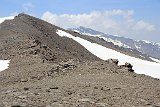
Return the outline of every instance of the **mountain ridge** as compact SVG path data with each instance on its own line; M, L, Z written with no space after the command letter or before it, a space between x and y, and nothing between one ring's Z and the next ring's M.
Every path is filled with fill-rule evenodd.
M77 31L78 32L85 35L96 36L104 39L108 42L111 42L116 45L120 47L135 49L144 54L146 54L150 56L155 58L160 59L160 54L159 56L160 50L160 43L148 42L150 41L142 40L134 40L132 39L119 36L112 35L104 33L88 28L86 28L81 26L77 28L70 28L69 30Z
M65 50L64 55L68 53L69 53L70 50L75 50L75 52L78 51L73 45L73 47L66 51L67 47L70 47L68 43L62 42L60 42L60 40L67 39L69 38L62 38L58 36L55 32L56 32L56 29L63 29L56 26L54 26L37 18L34 18L28 15L24 14L19 14L19 15L15 17L15 19L3 22L1 25L1 34L3 37L3 39L1 35L1 44L2 43L4 43L1 48L1 52L2 54L4 50L5 52L5 47L8 46L7 42L7 40L5 44L2 40L8 38L8 41L16 42L17 43L22 41L23 42L23 39L21 39L21 41L16 41L17 38L19 37L19 38L23 37L30 41L26 41L24 42L26 43L28 42L28 45L37 45L41 45L42 48L48 45L48 48L53 48L54 45L54 49L58 52L58 50L62 50L60 51L59 52L60 55L62 51ZM12 35L14 36L12 37L6 36L10 34L10 33L14 33ZM10 30L6 29L8 26L10 26ZM78 52L77 53L77 54L72 53L75 55L77 55L80 53ZM64 47L66 44L66 49L64 49ZM11 55L7 57L10 57L15 55ZM72 40L68 40L72 43ZM60 44L56 44L57 41ZM7 32L5 32L5 30L9 31ZM53 30L48 30L48 29L52 29ZM40 54L44 57L46 57L42 55L43 54ZM8 54L12 54L10 53L8 52ZM89 55L87 56L91 56L93 55ZM89 58L85 58L83 59L87 59ZM17 48L19 47L14 46ZM15 38L12 38L14 37L15 35ZM74 40L73 43L75 43ZM28 46L29 49L30 46ZM15 51L17 50L15 49L14 49ZM44 23L43 25L41 24ZM7 33L9 34L4 34ZM56 38L58 39L53 39ZM82 48L84 47L79 47ZM88 50L84 51L85 52ZM79 57L81 56L80 54ZM12 43L11 45L13 45ZM18 43L17 45L19 45ZM84 50L83 48L82 50ZM86 52L85 54L87 54ZM3 55L5 55L4 53ZM61 54L60 56L62 56ZM27 28L24 28L25 27ZM21 33L22 32L24 33ZM20 36L17 36L18 35ZM48 39L49 38L51 39ZM44 43L41 43L42 42ZM47 44L48 43L50 44ZM61 46L62 45L64 46ZM23 49L22 50L23 52ZM13 52L14 54L14 51Z

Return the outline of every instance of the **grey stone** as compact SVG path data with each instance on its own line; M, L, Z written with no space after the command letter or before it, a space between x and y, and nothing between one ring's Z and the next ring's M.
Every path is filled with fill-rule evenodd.
M12 104L11 107L29 107L29 105L28 104L24 104L23 102L23 104L15 103L16 104Z
M1 101L0 102L0 107L5 107L4 103Z
M101 90L106 91L112 90L110 88L106 87L102 87Z
M126 62L125 65L125 67L131 68L131 70L133 66L129 63Z
M59 87L51 87L48 89L59 89Z
M22 88L26 91L30 89L26 87Z
M118 59L109 59L105 62L113 63L117 65L118 65L118 61L119 63Z
M96 107L108 107L108 104L106 103L96 103Z
M80 102L88 102L92 101L88 98L83 98L81 99L77 100Z

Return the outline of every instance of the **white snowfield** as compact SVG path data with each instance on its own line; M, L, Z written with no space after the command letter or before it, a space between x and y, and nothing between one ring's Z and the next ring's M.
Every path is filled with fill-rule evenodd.
M160 63L152 62L144 60L143 60L129 56L113 50L97 44L96 43L92 43L79 37L75 37L70 34L66 32L61 30L57 30L57 34L62 37L66 37L71 38L79 43L83 46L89 51L93 54L102 59L105 60L112 58L113 59L117 59L119 60L119 64L121 65L127 62L131 63L133 65L133 69L134 69L136 73L141 74L143 74L157 78L160 78Z
M0 18L0 23L4 22L6 20L10 20L14 19L14 16L8 16L10 17L6 17Z
M0 71L2 71L6 69L8 69L10 61L11 60L0 60Z

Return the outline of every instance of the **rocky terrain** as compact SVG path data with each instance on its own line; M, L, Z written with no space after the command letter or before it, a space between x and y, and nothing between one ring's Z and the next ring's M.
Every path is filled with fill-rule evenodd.
M82 35L74 32L65 30L56 26L50 24L44 21L34 17L24 14L20 14L13 19L3 22L0 26L0 59L6 59L11 60L9 68L1 72L0 73L0 107L160 107L160 80L158 79L147 76L134 73L134 71L131 64L127 63L124 65L118 65L118 60L114 59L110 59L105 61L100 59L92 54L82 46L73 40L69 38L65 37L61 37L56 34L56 30L59 29L63 30L72 34L72 35L81 37Z

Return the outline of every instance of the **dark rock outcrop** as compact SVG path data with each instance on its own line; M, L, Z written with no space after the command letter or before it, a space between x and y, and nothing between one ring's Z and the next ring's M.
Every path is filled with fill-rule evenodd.
M109 63L113 63L117 65L118 65L118 61L119 63L118 59L109 59L105 61Z
M129 63L126 62L125 65L120 65L120 67L119 65L120 69L125 68L127 68L129 72L134 72L133 67L132 69L133 66Z

